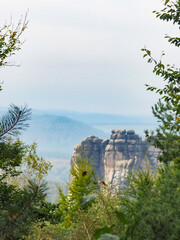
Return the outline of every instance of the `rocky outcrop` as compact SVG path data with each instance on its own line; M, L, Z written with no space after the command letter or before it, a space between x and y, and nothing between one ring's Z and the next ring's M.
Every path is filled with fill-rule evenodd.
M109 140L104 140L94 136L91 136L85 139L78 145L74 148L74 152L71 161L71 165L81 156L83 151L86 156L92 160L95 169L95 173L98 178L103 180L116 186L119 185L124 186L126 183L126 177L130 174L130 170L134 172L137 170L146 166L151 166L152 170L156 169L157 165L157 157L160 151L149 144L146 140L142 140L140 136L136 134L134 130L112 130L112 134Z

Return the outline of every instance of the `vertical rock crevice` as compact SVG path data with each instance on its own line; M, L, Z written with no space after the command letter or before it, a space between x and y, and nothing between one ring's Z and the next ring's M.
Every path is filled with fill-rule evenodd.
M150 165L152 170L156 169L158 164L157 157L160 151L149 144L146 140L142 140L140 136L136 134L134 130L112 130L112 133L110 139L104 140L94 136L90 136L85 139L78 145L74 148L74 152L71 161L71 165L77 160L79 156L82 156L82 150L85 156L92 160L93 165L95 169L95 173L98 179L103 179L106 183L111 183L115 186L122 186L126 185L126 178L129 174L130 170L134 172L141 168L143 168L147 165ZM70 178L71 181L71 175Z

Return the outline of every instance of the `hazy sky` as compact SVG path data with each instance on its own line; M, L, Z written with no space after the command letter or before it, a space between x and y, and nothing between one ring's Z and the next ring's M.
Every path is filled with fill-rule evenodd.
M55 109L65 109L90 112L98 112L122 114L151 114L151 106L157 99L156 95L146 91L145 83L154 84L160 84L160 81L152 73L152 65L146 63L146 59L142 59L142 52L139 50L145 45L153 52L155 57L159 58L162 50L166 50L166 54L165 61L172 63L178 62L178 49L169 45L163 37L167 33L174 35L178 34L178 29L169 23L162 22L156 18L152 11L156 9L162 9L161 0L153 0L149 1L139 0L128 1L122 0L28 0L1 0L0 17L1 26L12 17L15 23L29 8L28 18L29 22L28 27L22 39L26 39L21 51L14 56L11 60L15 60L17 64L22 63L21 67L11 67L1 68L0 73L1 82L4 81L3 90L0 94L0 106L7 106L12 102L18 105L26 103L32 108Z

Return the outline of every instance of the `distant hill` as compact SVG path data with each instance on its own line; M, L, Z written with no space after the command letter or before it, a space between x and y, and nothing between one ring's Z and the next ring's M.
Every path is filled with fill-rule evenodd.
M22 135L23 140L28 143L37 142L38 144L39 153L48 158L53 158L70 159L73 152L74 146L78 144L85 138L91 135L94 135L101 138L109 138L112 129L134 129L138 134L143 135L144 129L152 129L156 124L154 116L129 116L111 114L91 113L87 113L65 110L39 110L33 109L32 119L30 122L30 126ZM0 108L0 116L7 110L4 108Z
M30 127L26 131L22 132L22 136L20 137L25 143L30 144L33 142L37 142L38 146L38 151L39 155L50 161L54 166L49 175L48 176L48 181L68 181L69 176L70 162L71 157L75 146L80 143L89 136L94 135L99 138L106 139L110 137L111 131L113 129L134 129L138 134L142 135L144 129L152 129L156 125L155 120L152 116L127 116L110 114L90 113L85 113L73 111L63 110L33 110L32 119L29 123L30 123ZM5 108L0 108L0 115L2 116L8 110Z
M113 114L103 113L89 113L73 111L65 110L33 110L33 113L43 115L41 114L47 113L51 115L61 116L65 116L74 120L76 120L92 126L95 125L122 125L126 124L127 125L154 125L156 122L155 118L151 115L124 115Z
M37 142L39 151L44 157L53 158L70 159L75 145L79 144L82 140L88 136L93 135L100 136L98 137L106 138L107 135L102 131L96 129L91 126L75 120L62 116L51 115L47 114L43 115L37 114L33 114L30 122L30 126L22 135L22 139L27 143Z

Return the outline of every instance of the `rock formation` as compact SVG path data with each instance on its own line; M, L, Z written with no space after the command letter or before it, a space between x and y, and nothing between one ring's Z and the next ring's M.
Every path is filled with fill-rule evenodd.
M146 166L151 166L152 170L156 169L157 165L157 157L160 151L151 146L147 141L142 139L139 135L135 134L135 130L122 130L112 130L110 140L104 140L94 136L91 136L85 139L78 145L74 148L74 152L71 161L72 165L82 153L82 149L88 158L92 159L93 165L95 169L95 173L98 178L105 180L105 182L111 183L115 186L119 185L124 186L126 183L126 176L129 176L130 170L134 172L137 170Z

